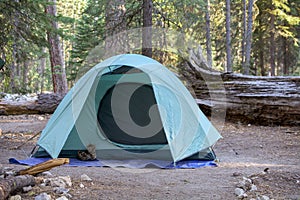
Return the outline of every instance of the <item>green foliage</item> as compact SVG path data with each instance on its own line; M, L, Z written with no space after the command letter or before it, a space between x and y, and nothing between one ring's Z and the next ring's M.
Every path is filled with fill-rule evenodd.
M46 36L46 31L51 31L48 18L44 12L45 6L49 5L47 1L28 0L26 1L0 1L0 8L1 12L0 17L0 23L4 28L0 30L0 41L1 57L5 58L6 64L5 71L0 74L0 79L2 83L0 87L6 92L25 92L30 89L27 83L24 79L31 79L26 72L28 71L23 67L25 62L30 62L35 59L38 60L41 55L41 47L46 46L47 45ZM31 65L29 70L35 70Z
M104 33L105 25L105 3L102 1L92 0L88 0L85 8L81 14L81 17L76 21L76 25L75 34L72 40L74 42L72 47L70 59L69 63L69 67L67 68L68 80L71 81L75 80L78 71L82 63L85 59L91 49L98 45L105 37L105 31Z
M300 67L299 64L299 40L300 36L299 31L300 13L299 0L288 1L286 0L267 0L263 1L257 1L256 4L259 10L255 23L255 28L253 36L254 37L253 46L253 57L256 63L265 63L265 66L263 66L266 70L269 66L270 60L270 53L269 55L271 45L276 45L276 56L277 74L282 75L282 69L285 64L288 69L289 67L290 74L294 74L295 70ZM271 15L275 16L275 30L272 30L270 26L270 19ZM275 40L275 44L271 44L269 41L271 32L274 32ZM257 70L257 74L261 73L261 66Z

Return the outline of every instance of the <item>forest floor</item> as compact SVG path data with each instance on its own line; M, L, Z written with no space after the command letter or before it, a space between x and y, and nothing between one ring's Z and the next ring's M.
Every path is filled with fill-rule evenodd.
M196 169L181 169L171 170L146 168L142 169L109 168L91 167L57 167L49 171L56 176L70 176L73 184L70 188L71 199L229 199L237 199L235 192L238 183L245 177L251 177L258 190L247 192L248 196L246 199L257 198L263 199L262 194L273 199L300 199L300 127L277 126L273 127L237 124L230 122L226 122L220 131L223 137L214 147L215 152L219 160L218 167L208 167ZM12 167L17 170L26 166L8 164L8 159L12 157L19 159L25 159L34 146L36 139L26 143L20 150L13 150L13 148L23 143L32 136L43 129L49 117L45 115L22 115L18 116L0 116L0 127L2 134L0 141L0 167ZM81 174L86 174L94 181L84 183L85 187L80 187L80 178ZM27 193L19 193L23 199L34 199ZM43 188L35 186L34 190L36 194L44 192ZM50 191L45 191L55 199L58 195ZM268 173L263 173L264 169Z

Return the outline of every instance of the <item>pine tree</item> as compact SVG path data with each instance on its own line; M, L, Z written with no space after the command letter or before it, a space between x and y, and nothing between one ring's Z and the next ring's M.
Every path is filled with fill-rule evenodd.
M49 48L50 59L52 75L53 86L53 90L55 93L59 93L63 94L67 93L68 89L66 76L65 69L65 64L63 54L63 50L61 41L59 36L55 31L59 30L58 29L58 24L55 20L54 18L55 18L57 14L56 5L56 0L49 0L52 4L47 6L45 10L51 20L51 26L53 29L53 31L48 31L47 36L48 36Z
M232 68L231 45L231 25L230 20L231 22L231 16L230 11L231 13L230 4L230 0L226 0L226 71L228 72L232 72Z

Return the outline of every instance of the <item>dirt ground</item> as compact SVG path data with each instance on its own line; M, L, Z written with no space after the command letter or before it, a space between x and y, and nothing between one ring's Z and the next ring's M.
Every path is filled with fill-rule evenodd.
M223 128L216 124L223 137L214 147L215 152L219 160L218 167L210 167L195 169L179 169L173 170L151 169L100 168L94 167L66 167L62 166L55 168L50 171L53 175L71 176L73 185L70 189L71 199L198 199L238 199L234 193L237 183L245 177L255 176L254 182L257 187L256 191L249 193L247 199L256 198L264 194L272 199L300 199L300 127L284 127L280 126L272 127L236 124L231 122L225 122ZM36 133L42 130L50 116L28 115L20 116L0 116L0 128L2 132L0 143L0 167L12 167L16 169L25 168L23 166L8 164L8 158L13 157L24 160L35 144L36 139L26 143L20 150L12 149L21 144ZM86 174L94 180L88 183L84 183L84 188L79 187L81 174ZM23 199L35 199L27 193L20 193ZM33 188L36 194L43 191L39 188ZM264 175L260 175L263 170L268 170ZM51 194L54 199L59 197L55 194Z

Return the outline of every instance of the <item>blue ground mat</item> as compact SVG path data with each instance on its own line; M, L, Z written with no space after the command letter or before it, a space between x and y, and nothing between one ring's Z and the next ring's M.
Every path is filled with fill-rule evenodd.
M199 168L207 166L217 166L217 164L213 161L206 161L192 160L180 161L175 164L169 161L155 160L106 160L82 161L74 158L70 158L70 163L63 166L71 166L76 167L74 166L96 167L117 167L136 168L155 167L165 169L188 169ZM19 160L14 158L10 158L9 161L10 164L14 164L27 165L32 166L46 161L52 159L48 157L46 158L36 158L32 157L24 160Z

